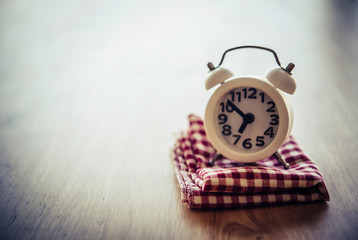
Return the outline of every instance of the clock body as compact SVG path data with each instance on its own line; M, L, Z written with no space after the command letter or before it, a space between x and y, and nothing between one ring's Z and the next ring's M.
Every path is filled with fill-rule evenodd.
M236 161L249 163L265 159L275 153L282 145L290 134L293 120L292 107L282 91L273 86L267 79L260 77L237 77L233 76L222 83L215 91L209 100L205 111L204 122L205 131L209 140L217 152L228 158Z

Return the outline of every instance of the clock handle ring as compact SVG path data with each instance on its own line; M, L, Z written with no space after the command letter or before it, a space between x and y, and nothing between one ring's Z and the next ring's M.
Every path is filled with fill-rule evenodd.
M243 45L245 46L240 46L232 48L229 49L224 52L220 62L217 67L215 67L211 64L209 67L210 70L213 70L221 66L224 60L226 54L231 51L246 48L252 48L259 49L271 52L273 54L277 64L278 64L280 68L291 74L292 69L294 68L294 64L292 63L291 63L285 68L282 67L277 54L273 49L268 48L260 46L252 45Z

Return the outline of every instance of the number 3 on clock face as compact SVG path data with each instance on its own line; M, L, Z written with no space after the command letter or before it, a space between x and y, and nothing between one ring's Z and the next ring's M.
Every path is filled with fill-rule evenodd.
M280 122L279 114L275 103L269 95L260 89L253 87L247 87L245 86L232 89L222 96L216 109L216 123L222 137L226 142L228 144L239 151L248 153L260 151L269 145L276 136Z

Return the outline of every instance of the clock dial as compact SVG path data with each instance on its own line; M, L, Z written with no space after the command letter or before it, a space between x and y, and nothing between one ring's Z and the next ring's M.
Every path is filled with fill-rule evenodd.
M220 99L216 109L216 123L223 139L233 148L242 152L257 152L267 147L274 139L277 133L280 122L279 114L275 103L268 94L258 88L248 87L239 87L228 92Z

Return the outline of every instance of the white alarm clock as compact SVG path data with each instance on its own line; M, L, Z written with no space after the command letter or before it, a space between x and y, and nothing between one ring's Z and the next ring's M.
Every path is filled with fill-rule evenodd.
M218 66L214 67L212 63L207 63L210 71L205 84L207 90L217 85L221 84L212 95L207 104L204 119L204 125L207 136L209 140L218 153L232 160L241 162L250 163L262 160L272 155L286 168L290 167L277 152L277 151L287 139L291 131L293 120L293 114L291 106L284 93L293 94L296 88L296 82L291 72L294 67L294 63L290 63L286 68L282 68L276 53L271 49L258 46L241 46L225 51ZM268 71L265 77L249 76L238 77L227 69L220 67L223 62L226 53L230 51L243 48L255 48L270 51L274 56L279 67Z

